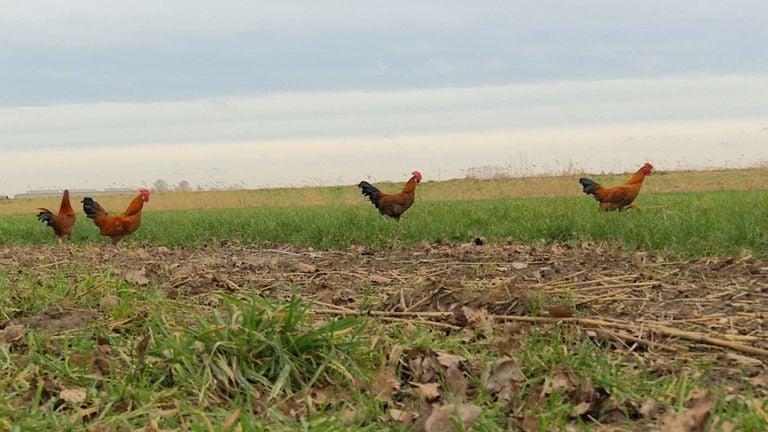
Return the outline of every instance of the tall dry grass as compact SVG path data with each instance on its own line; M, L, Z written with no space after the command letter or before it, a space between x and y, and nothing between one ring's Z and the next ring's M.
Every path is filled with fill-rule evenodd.
M363 198L355 185L342 186L289 188L251 190L154 193L145 211L233 208L313 206L322 205L366 205L367 201ZM577 175L570 176L536 177L484 180L463 179L433 182L426 179L417 190L417 200L422 202L437 201L459 201L530 197L578 196L582 194ZM716 191L727 190L742 191L768 188L768 167L759 168L704 171L687 171L659 172L645 181L643 193ZM58 208L59 197L41 198L0 201L0 215L35 213L37 207ZM129 195L93 197L111 213L121 212L133 198ZM631 173L616 175L587 175L606 186L625 182ZM404 183L377 183L383 192L398 192ZM82 196L72 196L73 206L79 208Z

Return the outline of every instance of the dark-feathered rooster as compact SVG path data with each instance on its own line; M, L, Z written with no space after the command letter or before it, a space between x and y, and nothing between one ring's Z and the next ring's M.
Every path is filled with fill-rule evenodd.
M416 185L422 181L422 175L417 171L413 171L412 176L400 193L388 194L384 194L377 188L371 184L365 181L361 181L358 186L362 189L362 194L368 197L382 215L386 215L398 220L402 214L412 206L415 200L415 193Z
M53 229L54 233L60 242L65 238L69 240L71 236L76 220L76 216L75 212L71 206L69 191L64 189L63 195L58 213L54 215L50 210L43 208L39 208L40 212L38 213L37 218L40 222L44 222Z

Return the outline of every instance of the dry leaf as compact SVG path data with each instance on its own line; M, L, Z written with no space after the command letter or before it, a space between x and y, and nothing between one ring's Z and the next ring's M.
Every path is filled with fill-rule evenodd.
M106 375L110 370L110 366L109 361L106 357L98 356L93 359L93 365L104 375Z
M315 295L315 299L318 301L329 304L334 304L338 297L338 293L336 291L329 289L323 289Z
M406 411L393 408L389 410L389 415L392 420L400 422L404 425L408 426L413 424L415 422L419 415L418 413L411 411Z
M394 395L400 388L400 383L395 376L393 368L383 367L379 372L371 385L371 391L375 397L381 401L392 404Z
M60 391L59 397L63 400L67 402L79 404L85 402L87 394L86 389L80 388L73 388L71 389L64 389Z
M726 359L735 363L739 365L748 366L762 366L763 362L759 359L738 354L729 352L725 354Z
M497 393L510 383L510 381L517 382L525 382L525 377L517 361L508 357L505 357L498 360L495 366L486 381L485 388L489 393Z
M313 265L305 263L304 264L303 262L298 264L298 271L302 273L313 273L317 272L317 267Z
M119 303L119 298L114 295L108 294L101 298L99 305L99 309L106 312L111 310L116 307Z
M146 276L146 268L142 268L138 270L129 270L124 273L124 277L125 281L137 284L138 285L143 286L148 284L149 280Z
M459 431L453 422L457 420L463 425L464 430L469 430L474 422L482 413L482 409L476 405L470 404L449 404L435 408L425 423L424 428L424 432L450 432Z
M530 411L527 411L524 415L521 427L524 432L539 432L540 429L537 415Z
M440 351L434 351L437 356L437 362L441 365L447 368L458 368L460 363L465 360L463 357L458 356Z
M690 401L689 406L691 407L685 409L681 412L670 411L663 416L660 421L660 432L702 432L710 416L713 403L712 397L706 394Z
M716 426L715 426L711 429L720 432L732 432L735 430L736 426L734 423L729 421L721 422L717 421L719 422L715 422Z
M224 274L220 272L214 272L212 275L212 279L214 283L221 284L225 284L229 281L228 277Z
M467 327L474 328L480 330L485 336L489 335L493 332L494 324L493 318L488 313L485 309L476 310L465 306L461 308L467 321Z
M527 263L519 262L513 262L512 264L511 262L511 267L516 270L521 270L529 268Z
M546 380L541 395L546 396L556 392L560 392L569 393L576 389L577 386L576 379L569 367L564 364L560 364L556 370L554 376Z
M568 318L574 316L574 311L570 304L559 304L549 307L547 310L549 317L556 318Z
M389 284L393 281L389 278L384 276L376 275L371 275L370 278L371 283L376 284L382 285Z
M652 420L657 417L661 410L661 405L653 399L647 399L642 405L638 411L645 420Z
M21 324L10 324L0 331L0 342L8 344L12 344L21 341L24 337L26 333L26 327Z
M764 371L749 380L751 384L755 386L763 389L768 388L768 372Z
M483 378L484 386L487 391L494 396L498 404L501 405L512 402L520 390L522 384L526 379L516 360L506 357L498 360L492 371L486 371Z
M415 391L416 395L428 401L433 401L440 398L439 385L438 383L428 383L424 384L411 382L411 385L415 386Z
M137 346L137 359L139 364L142 365L145 363L145 358L146 352L150 339L149 334L141 340Z
M408 363L409 369L414 382L420 382L425 383L434 381L441 367L432 355L423 357L421 356L409 358Z
M588 412L591 408L592 404L589 402L581 402L573 408L570 414L570 417L575 418L580 417Z
M445 385L448 392L457 400L463 400L463 399L467 392L468 384L464 374L457 368L448 368L446 372Z

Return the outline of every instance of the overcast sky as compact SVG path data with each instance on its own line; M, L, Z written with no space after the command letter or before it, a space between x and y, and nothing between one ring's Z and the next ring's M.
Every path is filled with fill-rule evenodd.
M416 168L429 180L463 176L465 167L504 164L520 172L555 172L574 166L591 171L625 171L650 161L660 169L751 165L768 159L768 58L766 54L768 1L472 1L219 1L16 1L0 1L0 193L13 194L32 188L137 186L160 178L206 185L239 184L250 187L315 184L351 184L363 179L403 181Z

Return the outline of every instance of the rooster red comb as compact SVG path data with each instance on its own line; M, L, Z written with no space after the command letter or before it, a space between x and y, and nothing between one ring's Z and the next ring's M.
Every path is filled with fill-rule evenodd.
M413 171L412 174L412 176L416 178L417 182L420 182L422 179L422 174L418 171Z
M142 198L144 202L148 202L151 193L150 190L144 188L140 188L142 189L139 189L139 193Z

